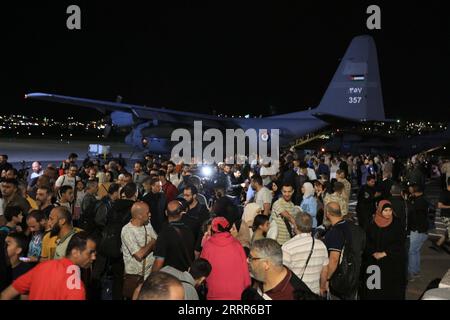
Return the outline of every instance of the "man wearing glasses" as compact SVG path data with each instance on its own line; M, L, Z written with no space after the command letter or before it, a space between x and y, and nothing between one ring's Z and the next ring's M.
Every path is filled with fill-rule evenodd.
M319 298L307 287L305 283L301 280L289 269L283 265L283 256L281 247L274 239L262 239L254 242L251 248L248 260L251 276L257 281L255 287L246 289L242 295L242 300L315 300Z

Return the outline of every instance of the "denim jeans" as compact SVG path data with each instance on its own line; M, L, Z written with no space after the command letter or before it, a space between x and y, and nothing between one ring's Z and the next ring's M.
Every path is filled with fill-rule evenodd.
M420 254L422 246L427 239L428 239L428 235L425 233L420 233L416 231L411 231L410 236L409 260L408 263L408 272L410 275L414 275L419 273L420 271Z

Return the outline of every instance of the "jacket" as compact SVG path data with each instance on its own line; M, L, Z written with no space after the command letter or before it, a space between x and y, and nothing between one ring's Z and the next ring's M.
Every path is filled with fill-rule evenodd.
M244 250L240 242L227 232L215 233L204 245L202 250L201 257L209 261L212 267L211 273L206 280L208 289L207 300L240 300L242 292L251 284L247 259Z

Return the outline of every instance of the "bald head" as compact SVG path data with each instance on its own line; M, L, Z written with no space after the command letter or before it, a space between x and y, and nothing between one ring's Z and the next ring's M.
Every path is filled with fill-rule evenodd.
M134 203L131 209L131 214L132 218L135 223L140 225L144 225L148 224L151 215L149 206L145 202L141 201Z
M334 217L339 218L342 216L341 209L339 203L335 202L329 202L326 206L326 210L327 214Z
M167 216L170 218L175 218L175 219L181 216L182 212L182 205L180 201L176 200L173 200L169 202L167 206Z

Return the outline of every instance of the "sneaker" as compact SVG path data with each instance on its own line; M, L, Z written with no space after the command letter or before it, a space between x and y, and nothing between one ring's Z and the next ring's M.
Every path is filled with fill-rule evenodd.
M422 276L419 275L421 274L409 274L408 277L408 281L413 282Z

